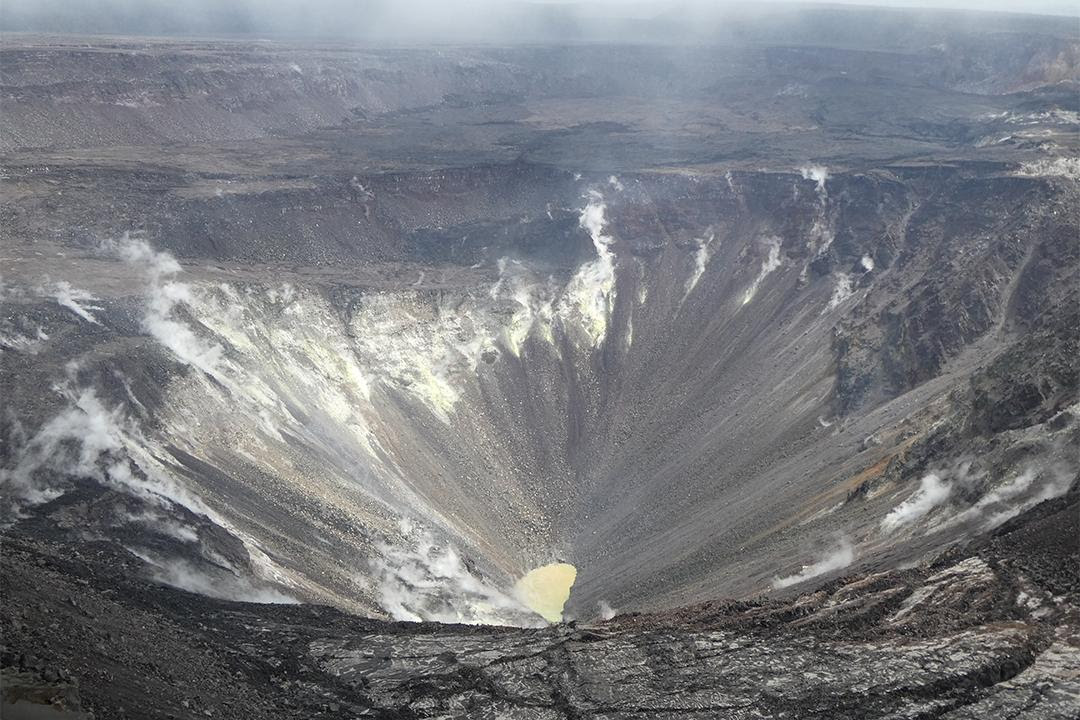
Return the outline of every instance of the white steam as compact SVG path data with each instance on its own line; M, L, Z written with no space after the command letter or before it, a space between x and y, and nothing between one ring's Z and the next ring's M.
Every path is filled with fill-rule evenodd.
M952 492L952 486L943 480L936 473L929 473L920 480L920 487L904 501L893 509L881 522L882 531L890 533L918 521L947 500Z
M208 514L207 508L168 476L153 453L147 450L149 443L122 408L105 406L93 388L76 389L71 376L67 382L54 388L67 400L67 407L48 421L14 453L16 458L14 467L0 468L0 483L8 494L24 505L42 503L63 493L60 484L70 477L86 477L165 507L174 502L197 513ZM74 374L73 365L68 371Z
M18 352L26 352L30 354L36 354L41 348L44 343L49 339L49 336L40 325L32 336L24 335L22 333L15 331L8 333L4 332L0 332L0 352L7 350L12 350Z
M171 254L153 250L146 241L130 239L126 234L121 240L106 243L105 248L115 253L131 266L142 271L146 281L147 306L142 321L144 329L168 349L181 361L215 377L219 375L223 348L217 344L212 345L204 341L187 325L175 317L175 311L181 306L194 303L193 291L190 286L171 279L183 269Z
M820 197L824 199L827 195L826 182L830 177L827 166L817 165L806 165L799 168L801 176L804 180L813 180L816 184L816 191Z
M102 307L80 304L98 300L91 293L73 287L68 281L58 281L55 285L52 292L58 304L70 310L83 319L93 324L99 324L98 320L89 311L102 311Z
M618 613L617 609L613 608L607 601L602 599L598 603L598 612L601 619L605 621L613 619Z
M812 258L819 257L825 254L831 246L835 238L835 232L828 211L828 195L826 183L830 175L827 167L820 165L804 165L799 170L802 179L815 182L815 190L818 200L815 210L815 217L809 232L808 245ZM808 279L809 267L809 261L803 268L800 274L800 281L804 282ZM796 197L798 194L798 185L795 189Z
M868 255L863 255L860 260L860 265L863 271L861 275L854 276L850 273L839 273L835 274L836 282L833 292L825 312L834 310L855 294L855 282L859 277L863 277L874 269L875 265L873 258ZM829 244L825 243L819 247L818 255L827 250ZM818 237L828 237L830 233L826 233ZM819 230L819 223L815 223L815 228Z
M855 559L855 549L848 537L842 537L836 546L829 551L823 558L811 564L802 566L800 571L789 576L775 578L772 583L773 589L780 589L803 582L810 579L849 566Z
M781 238L773 236L766 239L766 244L768 248L768 252L766 257L762 262L761 267L757 276L744 294L742 301L743 305L749 303L753 298L763 280L771 273L780 267L782 263L780 251L781 249Z
M559 288L553 278L539 279L520 261L504 258L499 261L499 279L488 293L491 299L510 303L513 309L509 322L497 321L490 334L501 338L501 345L514 356L519 356L524 341L535 331L549 344L555 345L553 329L556 325L576 341L580 340L592 347L599 347L605 339L615 300L615 255L612 249L614 238L606 232L606 205L601 194L591 189L585 196L587 202L579 214L579 226L588 232L597 255L595 259L580 266L563 287Z
M186 544L192 544L198 542L199 538L198 532L193 528L185 525L164 514L147 509L137 513L125 513L124 518L127 523L141 525L161 534L166 535Z
M1043 501L1057 497L1068 491L1074 475L1066 465L1060 462L1044 466L1040 464L1031 465L1011 479L982 496L978 501L952 518L948 524L983 520L983 530L992 529Z
M980 468L979 461L969 460L954 462L947 470L938 470L922 477L919 488L887 514L879 525L886 535L916 523L944 504L963 508L947 514L932 524L931 531L939 531L965 523L978 523L983 531L993 528L1045 500L1059 496L1067 492L1076 474L1076 464L1067 441L1059 438L1048 444L1046 456L1029 461L1019 468L1000 474ZM978 500L963 507L963 499L977 495ZM996 476L997 485L993 486L987 478Z
M378 548L380 556L371 563L380 607L396 620L415 621L432 621L448 623L544 626L544 622L508 593L495 588L471 572L455 548L438 542L430 531L403 520L398 526L405 541L403 545L381 544Z
M975 504L979 507L984 507L1010 500L1023 493L1030 487L1038 473L1034 468L1029 468L1012 480L990 492Z
M106 471L97 461L104 455L120 451L124 445L119 424L119 411L105 408L92 388L74 392L67 386L57 389L67 396L70 406L44 424L27 444L17 450L17 461L14 467L0 469L0 483L11 496L30 504L38 504L63 494L50 480L38 477L39 470L49 470L59 473L89 476L103 482L107 480Z
M128 547L128 551L148 564L152 568L151 575L158 582L190 592L210 597L226 600L266 604L297 604L296 599L272 587L258 584L244 576L234 576L224 572L215 575L211 575L197 566L183 559L177 558L166 558Z
M703 275L713 252L712 245L716 235L710 231L707 235L696 240L697 246L694 257L695 266L690 276L686 281L684 290L683 301L688 297L691 292L696 286Z
M560 316L572 319L583 329L592 346L598 347L604 340L615 297L615 286L614 253L611 248L615 238L604 233L606 205L601 194L591 190L587 195L587 203L580 213L578 225L589 232L598 258L581 266L567 284L557 310Z
M508 303L512 308L508 323L476 308L476 317L481 319L489 339L499 338L502 346L514 356L519 356L525 340L535 331L549 344L555 345L553 330L556 324L574 340L581 339L591 347L599 347L605 339L615 297L615 255L611 248L614 238L606 233L606 206L600 193L592 189L586 196L587 203L579 214L579 225L588 232L598 257L581 265L561 289L552 278L539 279L519 260L503 258L498 261L499 279L487 293L492 300Z
M500 333L503 346L516 357L520 356L523 344L534 328L539 328L544 339L553 344L552 323L555 317L554 300L556 289L551 279L546 283L538 282L519 261L503 258L498 261L499 279L489 292L490 297L495 300L506 299L513 304L514 310Z
M67 380L54 388L66 402L66 407L42 425L32 437L17 437L10 464L0 469L0 485L6 519L18 515L23 508L61 496L78 479L88 479L146 503L138 514L127 513L125 521L139 523L187 544L198 540L198 532L179 521L178 507L203 516L243 541L259 577L273 575L267 561L257 567L258 551L251 541L195 496L182 481L177 479L166 459L170 451L144 434L122 405L110 406L101 400L94 388L79 388L76 382L76 367L72 363ZM211 596L260 602L292 602L289 598L271 589L262 589L251 580L224 575L217 581L182 562L177 563L154 560L161 581Z

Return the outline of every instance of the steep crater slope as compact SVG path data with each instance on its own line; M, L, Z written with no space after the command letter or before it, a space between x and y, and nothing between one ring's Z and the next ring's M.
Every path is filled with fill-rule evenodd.
M405 236L414 270L395 264L389 281L286 267L256 272L198 262L185 269L144 239L128 235L89 249L94 269L77 291L56 285L54 311L32 296L12 296L25 327L62 312L81 351L61 391L72 403L17 445L7 472L18 505L37 503L60 526L115 500L53 495L72 483L71 464L105 485L207 517L243 542L229 561L205 528L172 530L184 553L154 539L161 509L105 511L87 526L107 536L134 522L155 531L125 541L169 578L191 563L254 575L290 595L402 618L533 622L511 588L528 570L560 560L578 567L568 612L588 616L600 606L659 608L717 596L759 593L826 555L841 555L830 571L906 542L939 547L965 525L987 523L980 502L1006 491L1012 508L1065 489L1071 468L1064 445L1074 431L1075 360L1034 380L1041 426L1007 439L969 419L963 395L972 373L1042 327L1052 347L1068 337L1057 323L1070 302L1077 260L1069 216L1054 210L1076 199L1072 185L980 166L926 174L905 166L831 175L822 166L791 173L586 176L546 172L544 191L526 181L537 170L520 164L472 172L469 181L503 188L517 219L473 221ZM430 188L463 178L452 174L398 179L397 195L376 193L378 215L405 203L411 216L429 216L447 199ZM958 489L895 529L879 524L925 470ZM994 200L966 206L968 224L927 200L946 192ZM25 373L49 377L49 337L40 352L15 354ZM969 446L984 434L991 437L988 454L975 458ZM533 237L565 239L537 247ZM370 213L360 198L351 212Z

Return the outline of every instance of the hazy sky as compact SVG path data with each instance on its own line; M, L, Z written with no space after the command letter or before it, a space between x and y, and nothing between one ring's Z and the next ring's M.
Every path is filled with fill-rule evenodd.
M1080 16L1080 0L828 0L824 2L820 0L443 0L437 3L430 0L390 0L391 4L403 7L413 6L425 8L437 5L450 9L460 5L539 4L572 5L619 10L635 15L651 13L662 7L680 4L692 4L715 7L737 5L750 6L762 3L832 4L921 8L935 8L1058 14ZM2 0L0 4L20 8L36 8L44 12L53 12L58 8L122 8L126 11L137 12L137 8L170 5L182 11L189 7L197 9L207 4L201 0L72 0ZM323 7L363 6L372 4L370 0L309 0L300 4L289 0L216 0L212 3L220 9L238 6L265 6L269 12L278 5L301 4L314 10Z
M184 35L274 35L347 36L372 39L428 39L487 40L495 42L526 42L540 38L620 40L647 37L649 32L666 32L672 41L720 28L735 16L766 16L765 26L770 26L779 11L789 25L801 13L783 11L778 4L823 4L800 0L547 0L0 0L0 29L66 32ZM972 10L1002 10L1035 13L1080 15L1080 0L835 0L830 4ZM1080 20L1067 20L1054 32L1080 34ZM935 28L935 19L922 17L923 24ZM876 19L873 10L865 16L870 23Z
M1080 15L1080 0L876 0L832 0L832 4L845 4L879 6L960 9L1070 15ZM596 0L620 2L624 0ZM806 2L810 0L793 0L797 2Z
M961 9L1075 15L1080 15L1080 0L834 0L824 3L819 0L779 0L783 2L794 2L815 4L844 4L872 6ZM637 0L586 0L591 3L624 5L639 4ZM541 0L548 2L575 2L578 0ZM763 0L767 2L774 2L778 0Z
M759 2L774 2L816 4L839 4L871 6L958 9L1055 14L1080 16L1080 0L831 0L827 3L820 0L759 0ZM561 4L591 4L599 6L637 6L658 4L639 0L532 0L534 1ZM524 0L502 0L506 2L519 2ZM725 4L721 1L712 4Z

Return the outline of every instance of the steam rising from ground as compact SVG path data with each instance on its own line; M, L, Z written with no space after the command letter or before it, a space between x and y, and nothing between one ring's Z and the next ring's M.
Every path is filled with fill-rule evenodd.
M614 238L606 232L606 205L601 194L593 189L586 196L586 204L579 214L579 226L588 232L597 255L596 259L582 264L562 288L551 278L538 278L520 261L504 258L498 262L499 279L489 292L490 299L511 303L514 308L509 323L497 321L488 331L491 340L498 338L502 347L515 356L519 356L525 340L535 331L542 340L555 344L554 327L559 327L570 339L582 339L587 347L599 347L606 339L615 299L615 256L612 246Z
M816 184L816 191L823 200L827 197L826 181L828 180L829 176L828 168L820 165L807 165L800 168L801 177L806 180L813 180Z
M800 175L805 180L811 180L815 182L815 190L818 200L816 208L814 221L810 229L808 245L813 257L819 257L825 254L831 246L835 237L835 232L829 216L829 199L826 183L830 176L827 168L820 165L807 165L800 168ZM810 265L805 265L801 273L801 279L805 282Z
M200 513L209 512L202 504L168 476L161 465L148 450L150 444L121 407L107 407L92 388L78 388L74 376L77 369L72 364L68 380L54 388L68 403L67 407L43 425L32 438L16 450L14 467L0 468L0 482L8 495L24 505L43 502L62 493L61 485L68 476L90 477L105 485L113 487L166 507L172 502Z
M19 449L17 462L13 468L0 468L0 481L11 496L29 504L37 504L57 496L62 492L46 481L36 477L39 471L45 469L65 473L88 475L103 482L108 478L98 463L99 456L118 451L123 447L116 411L106 409L92 389L76 391L67 386L58 389L71 403L69 407L43 425L28 443Z
M183 362L193 366L212 376L219 374L218 366L223 352L220 345L210 345L197 336L187 325L175 319L174 314L179 306L191 304L194 300L190 286L173 280L182 270L178 262L168 253L154 251L145 241L129 239L126 235L122 240L106 243L105 247L118 255L128 264L142 272L146 280L147 307L142 321L145 329Z
M128 550L152 567L151 574L156 581L191 592L210 597L227 600L268 604L293 604L299 602L294 598L272 587L262 584L258 584L246 577L231 575L227 572L222 572L211 575L191 562L178 558L166 558L131 548Z
M40 325L32 335L25 335L19 332L0 332L0 353L4 350L11 350L33 354L37 353L49 338L49 336Z
M1064 462L1049 462L1051 463L1029 465L1012 477L985 494L970 507L949 519L948 525L971 521L982 521L984 531L992 529L1039 503L1066 493L1076 473ZM1034 488L1038 488L1037 492L1030 492Z
M980 498L965 508L948 515L933 526L934 531L968 522L980 522L983 530L991 529L1043 501L1065 494L1075 476L1075 463L1066 459L1050 459L1061 451L1061 440L1054 442L1042 459L1026 463L1019 469L1004 476L997 486L988 486L988 472L976 470L976 463L969 461L956 462L950 469L931 472L921 478L919 487L884 517L879 527L886 535L921 522L938 508L950 503L955 506L964 498L980 492Z
M789 576L774 579L772 584L774 589L780 589L803 582L810 579L849 566L855 559L855 549L848 537L842 537L837 544L819 560L808 565L804 565L799 572Z
M599 346L604 339L615 296L614 253L611 248L614 238L604 233L606 223L605 216L606 206L600 193L591 190L587 196L588 201L579 218L579 225L588 231L598 257L580 268L570 280L560 301L559 310L561 315L576 317L594 347Z
M234 530L226 520L196 497L165 462L168 453L157 441L147 436L121 405L111 407L101 400L93 388L78 387L76 366L70 364L68 380L54 388L68 405L13 450L14 466L0 468L4 518L10 522L27 507L45 502L63 494L74 480L88 478L145 504L141 514L128 514L121 520L144 524L183 543L194 543L199 534L177 520L186 511L202 516L242 540L253 561L263 557L250 540ZM259 602L293 602L290 597L232 572L214 579L185 560L154 555L155 578L169 584L216 597Z
M535 332L543 340L553 345L556 325L571 338L582 340L587 347L599 347L606 338L615 296L615 256L611 246L615 239L606 233L605 205L601 194L591 190L579 217L579 225L588 232L598 257L581 265L561 289L551 278L537 278L522 263L506 258L499 261L499 279L487 294L492 301L507 303L513 308L509 322L496 315L479 298L432 307L419 296L400 293L367 296L361 300L351 333L369 377L364 382L388 382L418 397L442 421L448 423L461 394L461 386L474 376L484 357L493 357L500 348L517 357L528 337Z
M68 281L60 281L55 284L54 291L54 296L59 305L69 309L83 319L93 324L100 324L90 311L102 311L101 307L79 304L98 300L91 293L72 287Z
M854 286L855 281L864 277L875 269L874 259L868 255L863 255L860 259L861 275L856 276L851 273L837 273L833 294L825 311L830 311L840 306L855 293Z
M942 480L937 474L929 473L920 479L920 487L903 502L891 511L881 522L881 529L887 533L893 532L906 525L912 524L925 516L948 499L952 492L952 488L950 484Z
M694 256L695 266L690 276L685 283L685 288L683 298L683 302L697 285L705 271L712 254L712 244L715 239L715 234L711 231L705 236L697 239L697 248Z
M553 345L552 324L555 318L554 300L558 291L553 279L542 282L535 278L520 262L503 258L498 261L499 279L489 294L495 300L509 298L515 309L501 334L502 345L515 357L520 356L524 342L535 328L539 328L543 339Z
M541 627L544 622L511 595L501 591L473 573L455 547L439 542L431 532L407 520L401 520L399 529L404 541L396 544L384 543L378 546L379 555L372 563L372 573L380 606L395 620L475 624L496 624Z
M757 276L744 294L742 304L744 305L750 302L753 298L763 280L771 273L780 267L782 263L780 252L781 250L781 238L773 236L766 239L767 255L763 261L761 267Z
M14 437L6 467L0 468L4 519L11 522L26 508L60 496L77 481L89 479L147 504L142 520L163 517L153 528L187 543L193 531L174 520L184 510L207 518L242 541L254 561L262 558L261 569L272 571L272 564L247 537L200 500L176 474L169 453L157 439L147 435L122 405L107 405L92 387L80 386L76 364L69 364L67 378L54 387L66 407L43 424L32 437ZM175 316L181 307L188 313L199 304L190 287L171 279L181 268L169 254L155 252L147 243L126 238L105 243L102 249L142 272L146 282L146 303L142 323L145 330L184 363L221 378L222 347L209 344ZM171 565L158 558L163 580L208 593L207 583L193 579L196 569ZM93 297L63 282L56 285L58 302L97 325L93 317L79 303ZM224 578L231 598L247 592L230 577ZM125 379L121 379L132 401L138 404Z

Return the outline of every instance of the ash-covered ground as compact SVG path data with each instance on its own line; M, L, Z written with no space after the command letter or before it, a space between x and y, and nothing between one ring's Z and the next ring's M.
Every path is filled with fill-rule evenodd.
M689 45L595 43L377 49L349 43L4 34L0 48L1 432L4 717L449 717L1076 717L1080 710L1080 642L1077 511L1080 333L1080 41L1060 19L941 15L936 22L867 21L869 10L833 10L743 38ZM561 589L538 601L534 570L557 565L573 584L557 624Z

